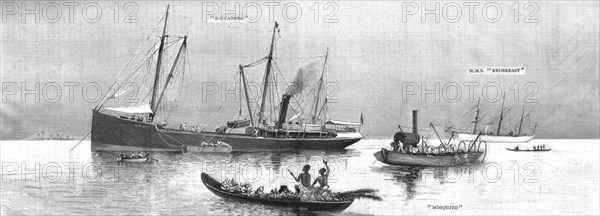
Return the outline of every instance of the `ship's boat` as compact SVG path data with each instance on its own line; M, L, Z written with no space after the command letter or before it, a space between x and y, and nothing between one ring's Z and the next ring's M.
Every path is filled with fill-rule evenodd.
M243 120L239 120L229 121L227 123L227 127L230 128L241 128L250 126L250 120L244 119Z
M186 146L182 149L183 153L228 153L232 152L232 148L229 144L222 142L212 143L208 143L204 142L199 146Z
M117 162L134 163L141 163L145 162L149 160L149 153L147 153L147 154L143 156L138 158L132 157L128 157L118 156L117 158Z
M121 158L121 159L117 161L119 162L134 163L140 163L148 161L148 158Z

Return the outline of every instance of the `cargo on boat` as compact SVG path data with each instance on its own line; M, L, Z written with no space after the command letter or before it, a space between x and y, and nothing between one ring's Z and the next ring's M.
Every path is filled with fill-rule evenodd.
M390 165L403 166L426 167L439 167L458 166L463 165L466 163L474 163L485 153L481 152L472 152L450 153L441 154L437 155L433 154L420 154L404 153L400 152L390 151L386 149L382 149L382 150L375 153L374 155L377 160L383 163Z

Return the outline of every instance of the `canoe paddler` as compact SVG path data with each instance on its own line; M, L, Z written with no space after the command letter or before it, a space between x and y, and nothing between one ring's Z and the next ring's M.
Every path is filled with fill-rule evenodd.
M303 168L303 173L300 173L297 178L288 168L288 171L292 176L296 182L300 182L302 184L298 184L294 186L296 193L296 194L300 195L300 199L303 200L309 200L314 199L314 196L312 196L312 188L310 184L311 178L311 176L308 171L310 170L310 165L306 164Z
M298 175L298 177L296 177L288 168L288 171L292 177L293 177L296 182L300 182L304 187L310 187L310 184L311 176L308 171L310 170L310 164L309 166L308 164L303 167L303 172Z

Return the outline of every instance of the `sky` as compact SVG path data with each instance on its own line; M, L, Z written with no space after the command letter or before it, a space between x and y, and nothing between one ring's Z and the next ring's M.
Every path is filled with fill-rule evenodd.
M535 133L538 138L586 139L599 137L600 108L599 75L600 6L598 1L488 2L438 1L392 2L388 1L294 2L238 2L238 11L246 11L247 22L219 22L210 16L235 18L235 14L220 14L224 9L235 10L234 2L193 1L165 2L155 1L125 2L101 1L100 2L26 2L2 2L1 45L1 139L23 139L43 130L56 133L61 132L74 136L84 136L90 130L92 109L97 103L98 86L105 92L150 33L161 29L157 24L170 4L169 36L188 36L189 73L185 79L181 101L172 121L204 125L209 130L237 117L239 105L225 89L233 86L239 64L249 64L268 55L274 20L278 21L280 29L277 35L276 56L279 67L287 80L292 80L298 69L312 61L309 57L323 55L329 46L327 82L329 83L330 117L337 120L358 121L362 113L365 121L360 131L367 137L391 137L399 125L411 126L411 110L419 110L419 128L427 129L430 122L441 127L454 124L468 130L472 114L465 115L479 100L489 128L493 129L502 103L501 94L506 94L505 107L509 110L506 125L515 125L524 106L526 113L532 112L524 124L524 133L531 133L534 124L538 123ZM264 72L264 65L246 71L249 82L260 82ZM488 69L522 69L518 73L480 74L471 71Z

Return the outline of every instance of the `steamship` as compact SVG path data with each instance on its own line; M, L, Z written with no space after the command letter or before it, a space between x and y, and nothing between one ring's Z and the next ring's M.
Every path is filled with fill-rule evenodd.
M523 122L526 117L530 115L530 113L525 115L525 108L524 106L519 120L513 127L519 126L515 134L512 130L507 133L502 133L502 124L505 117L504 98L504 94L502 105L500 112L498 123L495 133L487 131L487 125L485 131L478 131L478 124L480 121L480 111L479 100L475 108L475 117L473 123L473 133L463 132L457 132L457 136L459 140L466 141L471 141L475 140L479 136L480 140L488 142L507 143L526 143L532 140L535 136L534 134L537 127L537 122L532 131L531 135L524 134L522 128L523 130ZM477 134L481 132L481 135Z
M147 73L155 72L148 93L150 98L135 106L107 107L105 103L125 92L125 86L121 85L114 91L104 96L101 101L93 110L91 136L91 151L155 151L178 152L189 146L197 146L204 142L221 141L230 144L233 151L265 151L310 150L340 150L361 140L360 126L362 125L362 114L360 123L340 121L328 119L327 110L327 99L324 82L327 65L327 53L323 58L320 77L314 84L302 79L315 71L302 68L298 71L297 82L287 88L280 101L268 100L278 95L277 89L271 84L275 78L274 53L276 33L280 30L276 21L273 29L269 54L257 62L239 66L240 84L243 88L247 112L246 118L240 113L240 117L213 131L189 130L185 127L171 128L166 124L176 106L178 95L177 86L181 87L184 80L183 76L188 61L186 36L181 37L166 33L169 10L167 6L167 11L159 23L163 26L162 33L158 39L141 59L141 65L150 65L153 61L157 62L148 68ZM256 66L266 63L262 93L256 101L260 101L253 108L244 69ZM298 100L298 92L313 85L312 102L309 113L287 113L290 109L295 112L291 100ZM142 67L135 67L134 72L126 77L122 83L130 82L138 76ZM267 107L275 108L273 112L267 114ZM268 118L276 115L276 119ZM303 114L307 118L300 118Z

